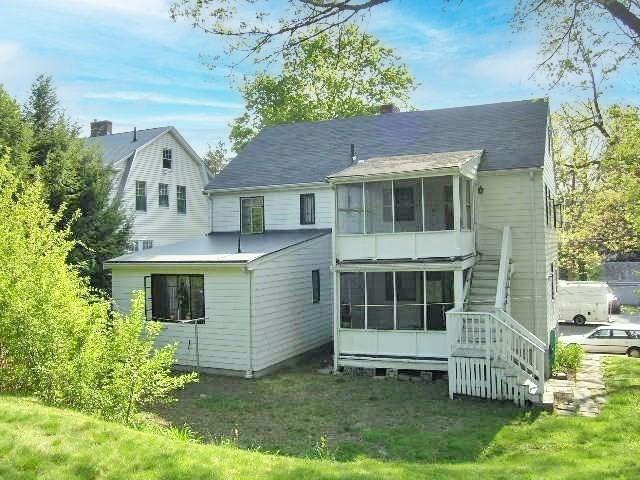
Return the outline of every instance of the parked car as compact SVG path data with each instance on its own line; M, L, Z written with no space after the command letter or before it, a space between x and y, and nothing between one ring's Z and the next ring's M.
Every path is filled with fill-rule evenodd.
M600 326L588 333L580 335L561 336L559 340L567 345L572 344L577 344L582 345L587 352L602 353L624 353L631 357L640 358L640 324L616 324Z
M605 282L591 281L558 281L557 303L559 319L561 321L571 321L578 325L583 325L588 322L604 323L610 321L610 314L615 313L620 311L620 301L613 293L609 286Z

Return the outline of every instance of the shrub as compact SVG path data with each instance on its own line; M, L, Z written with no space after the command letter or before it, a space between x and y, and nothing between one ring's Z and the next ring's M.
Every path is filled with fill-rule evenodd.
M558 340L556 347L554 358L553 371L557 372L576 371L581 366L584 355L584 349L581 345L573 344L567 345Z
M69 231L56 229L61 214L52 214L45 203L41 181L22 183L14 170L8 166L8 156L0 150L0 388L32 394L53 405L68 406L109 419L129 422L141 407L152 402L170 400L172 391L196 379L195 374L172 376L171 369L175 362L175 344L158 349L154 345L162 325L145 321L142 295L138 294L134 300L131 314L126 316L111 312L108 302L92 295L86 281L65 260L75 245L69 238Z

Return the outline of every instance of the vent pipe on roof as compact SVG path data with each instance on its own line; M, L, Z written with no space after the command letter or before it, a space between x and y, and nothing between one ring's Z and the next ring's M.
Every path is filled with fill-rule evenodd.
M133 142L136 142L137 140L137 129L134 125L133 136Z
M352 163L356 163L357 159L357 155L355 151L355 144L352 143L350 146L350 153L351 161Z

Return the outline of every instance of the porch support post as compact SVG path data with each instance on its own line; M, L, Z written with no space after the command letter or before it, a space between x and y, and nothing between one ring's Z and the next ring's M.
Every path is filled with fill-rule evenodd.
M453 196L454 218L454 230L460 233L461 227L461 214L460 191L460 175L453 175Z
M454 303L456 309L462 309L464 305L464 293L463 270L454 270Z

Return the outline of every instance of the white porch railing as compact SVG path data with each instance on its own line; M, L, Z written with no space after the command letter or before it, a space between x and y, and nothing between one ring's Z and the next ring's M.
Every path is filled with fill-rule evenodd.
M454 309L447 312L447 329L450 348L450 356L470 354L476 356L480 353L487 361L503 360L507 366L533 381L538 386L538 393L542 394L544 387L545 355L546 348L544 343L501 309L494 312L466 312Z
M546 345L532 333L510 316L508 312L510 301L509 286L511 270L512 248L511 229L507 225L502 232L499 253L499 268L494 310L481 312L466 312L463 307L447 311L447 331L450 350L449 359L450 395L457 393L466 393L489 398L510 398L522 405L531 389L522 384L535 385L537 394L541 396L544 389L545 355Z

